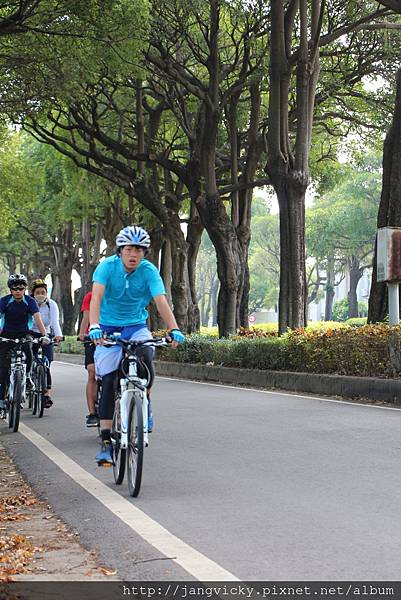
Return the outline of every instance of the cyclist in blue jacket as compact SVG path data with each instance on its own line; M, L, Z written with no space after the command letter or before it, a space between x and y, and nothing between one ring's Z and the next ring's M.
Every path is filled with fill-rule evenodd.
M97 464L112 464L111 439L111 429L114 406L114 400L118 371L122 356L121 346L103 347L103 334L120 332L122 339L133 340L143 340L152 338L147 325L148 312L146 308L152 299L167 327L174 347L186 339L178 327L175 318L166 298L164 285L157 268L145 258L145 252L150 248L150 236L142 227L128 226L121 230L116 239L117 254L107 258L97 266L93 276L92 297L90 307L90 319L89 336L97 345L95 356L96 375L102 378L102 393L100 401L99 412L102 442L101 449L96 458ZM145 346L139 349L138 354L147 365L153 378L153 349ZM149 401L149 411L148 432L153 429L153 415Z
M22 337L26 337L30 330L33 320L42 336L46 336L46 330L40 315L38 304L34 299L25 293L27 286L27 278L22 274L16 273L9 276L8 285L11 293L5 296L0 299L1 333L2 338L17 339ZM9 368L8 347L6 343L0 343L0 410L5 409L5 391ZM26 342L23 346L26 357L27 388L33 387L33 383L30 377L30 372L32 364L32 343Z

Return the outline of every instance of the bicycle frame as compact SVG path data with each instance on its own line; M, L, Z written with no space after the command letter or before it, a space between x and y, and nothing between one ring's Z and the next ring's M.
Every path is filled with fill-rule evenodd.
M13 398L14 390L14 375L17 371L21 371L22 377L22 397L25 398L26 386L26 372L25 355L24 351L20 348L12 348L11 351L10 372L9 377L9 398Z
M12 340L12 339L0 337L0 342L5 342L10 344L10 365L8 381L8 394L9 398L13 398L14 388L14 373L21 370L21 375L22 390L21 388L22 397L25 398L26 386L26 356L21 346L21 342L23 343L28 340L24 338Z
M144 442L147 447L149 442L147 425L148 421L148 402L147 395L145 390L148 383L146 379L142 379L137 376L137 360L136 356L130 355L128 356L129 368L128 375L120 380L121 397L120 400L121 427L121 448L125 450L128 446L128 421L129 409L132 395L140 392L142 399Z

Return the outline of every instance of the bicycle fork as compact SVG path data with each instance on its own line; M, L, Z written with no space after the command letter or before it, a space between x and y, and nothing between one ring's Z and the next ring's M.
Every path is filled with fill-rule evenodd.
M124 380L120 381L122 393L120 400L121 430L121 448L125 450L128 446L128 424L130 400L131 394L135 394L135 390L128 389ZM141 392L142 399L143 430L144 436L144 445L148 446L149 442L148 433L148 400L145 390Z
M21 371L21 400L24 401L26 393L26 368L25 364L18 363L14 366L12 366L10 375L9 380L9 389L8 396L11 402L13 401L14 397L14 375L17 371Z

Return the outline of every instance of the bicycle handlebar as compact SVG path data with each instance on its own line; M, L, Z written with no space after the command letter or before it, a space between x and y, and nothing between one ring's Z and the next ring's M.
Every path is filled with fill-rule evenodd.
M116 338L105 333L103 339L106 343L102 344L106 347L111 347L117 345L119 345L125 348L135 347L144 346L142 345L158 347L168 346L173 341L170 337L154 338L147 340L141 340L143 341L135 340L127 340L120 338ZM83 340L78 339L76 340L81 341L84 343L95 343L89 336L85 335Z
M43 337L50 337L48 336L43 336L39 338L32 338L29 334L28 336L14 339L10 338L0 337L0 342L5 343L7 343L11 345L19 345L27 342L31 342L34 344L39 344L43 342ZM58 345L58 343L53 341L51 341L47 344L43 344L48 346L50 345L54 345L52 346Z
M34 338L32 341L32 343L38 345L40 344L44 346L58 346L59 343L52 340L50 336L44 336L40 338ZM50 340L50 342L46 344L43 344L43 337L48 337Z
M12 344L10 345L19 345L26 342L31 342L33 341L31 337L29 335L28 337L24 337L13 339L12 338L8 338L0 337L0 342Z

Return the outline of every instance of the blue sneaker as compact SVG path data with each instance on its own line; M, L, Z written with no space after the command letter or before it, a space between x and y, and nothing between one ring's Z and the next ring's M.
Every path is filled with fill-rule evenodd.
M102 442L100 452L96 455L95 459L99 466L109 466L113 465L112 448L111 442L106 440Z
M152 432L153 431L154 423L154 418L152 409L150 400L148 403L148 423L147 427L148 433Z

